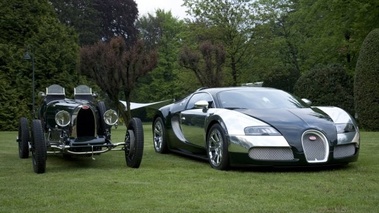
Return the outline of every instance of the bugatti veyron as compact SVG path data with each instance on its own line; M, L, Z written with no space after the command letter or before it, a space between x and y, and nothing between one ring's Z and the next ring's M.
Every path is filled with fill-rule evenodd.
M212 168L225 170L233 166L251 165L256 166L312 166L345 165L358 159L360 143L360 133L356 122L352 116L341 108L329 106L311 106L311 102L306 99L300 99L282 90L260 87L232 87L228 88L212 88L200 89L181 100L158 109L152 124L153 132L153 145L156 152L161 153L173 152L208 160Z

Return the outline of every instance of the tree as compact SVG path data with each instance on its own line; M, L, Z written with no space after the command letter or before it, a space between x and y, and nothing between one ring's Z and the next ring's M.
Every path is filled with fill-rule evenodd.
M188 72L183 72L183 68L179 67L178 57L180 49L182 45L183 33L185 29L185 25L183 21L173 17L171 13L166 11L157 9L154 14L148 14L139 18L136 24L136 26L140 33L139 36L145 43L149 49L156 49L159 57L157 67L151 72L141 78L137 85L138 89L133 92L133 99L142 102L159 101L169 99L174 99L180 97L188 93L188 87L195 85L197 85L196 79L192 77L191 83L187 84L183 84L184 81L188 82L190 78L184 75L189 75Z
M137 5L134 0L51 0L57 14L62 23L74 28L79 33L79 45L90 45L95 43L100 40L109 40L115 36L122 36L130 47L137 39L138 32L134 25L135 20L137 19L138 13Z
M331 1L327 0L318 0L312 1L304 0L294 1L297 2L296 9L291 15L291 20L297 20L293 23L296 29L302 29L302 34L307 37L303 41L301 49L304 51L303 54L306 58L305 71L317 64L338 63L343 65L350 73L354 70L360 46L367 34L373 29L379 27L379 16L378 12L379 2L375 1L349 0L348 1L342 0Z
M134 24L138 16L138 12L137 5L134 0L95 0L95 8L99 13L101 17L102 39L109 40L116 36L122 37L125 41L127 45L127 48L131 47L137 40L137 36L138 32Z
M223 0L219 1L209 0L205 0L201 1L197 0L184 0L183 5L187 7L187 11L191 17L193 17L192 25L196 25L201 24L201 32L197 30L193 30L193 37L200 39L196 43L208 40L212 41L213 43L218 42L222 43L225 48L227 60L227 67L231 73L231 80L230 84L237 85L240 81L239 76L242 71L248 69L246 66L252 58L251 52L249 52L253 46L253 42L250 42L253 36L253 30L255 25L254 20L253 5L250 1L242 0Z
M94 44L102 38L101 27L100 11L95 9L95 1L91 0L50 0L60 21L66 25L74 28L78 34L79 38L79 45L87 45Z
M208 41L203 41L199 46L199 51L193 51L185 47L182 52L180 56L180 64L184 67L193 71L201 85L205 87L219 87L223 85L223 78L222 67L225 62L225 51L222 45L215 45Z
M359 56L357 63L355 75L354 87L355 109L358 115L359 123L363 129L368 130L379 131L379 90L378 86L379 72L379 28L373 30L368 34L363 43L360 51Z
M145 75L152 70L153 70L157 62L157 56L155 51L147 51L144 47L144 43L140 40L130 48L127 48L125 41L122 37L116 37L107 42L99 41L96 45L86 46L81 48L81 73L95 80L97 84L108 96L112 102L119 110L126 125L128 124L131 117L130 110L130 96L139 78ZM119 101L122 94L127 103L127 107L128 111L126 111L123 105Z
M255 29L254 34L257 39L254 40L254 53L255 57L254 64L258 67L265 67L268 73L277 72L273 70L293 70L298 73L302 73L301 66L302 62L301 58L300 45L303 40L300 30L296 27L295 23L301 22L301 20L292 21L291 14L296 11L296 4L289 0L261 0L256 2L257 14L256 18L258 21Z
M76 67L78 60L78 53L77 36L75 32L60 23L57 19L54 11L49 2L45 1L25 0L10 0L0 2L0 13L2 18L0 22L0 29L2 33L0 35L0 66L3 82L2 89L4 101L1 105L0 113L7 113L8 118L12 118L12 121L5 119L8 124L9 128L16 129L17 125L13 120L17 120L18 116L26 116L30 118L31 114L28 110L32 109L31 105L32 101L32 62L23 59L23 56L27 50L35 62L35 91L43 91L49 84L58 83L66 87L72 87L77 81ZM2 108L12 106L17 106L17 110L7 110Z

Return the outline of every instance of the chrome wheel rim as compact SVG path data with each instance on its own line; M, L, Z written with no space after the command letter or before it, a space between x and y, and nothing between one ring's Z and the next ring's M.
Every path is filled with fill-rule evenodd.
M211 164L215 166L219 166L222 160L223 155L222 154L222 147L223 141L220 130L215 129L210 133L208 141L208 153Z
M160 151L162 147L163 135L163 128L161 122L156 122L154 128L154 134L153 138L154 142L154 148L158 151Z

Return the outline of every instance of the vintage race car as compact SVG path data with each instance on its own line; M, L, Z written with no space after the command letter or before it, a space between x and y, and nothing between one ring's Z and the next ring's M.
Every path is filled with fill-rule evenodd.
M38 119L33 119L30 126L28 119L24 117L21 118L19 128L17 141L20 158L28 158L31 150L34 173L44 173L46 169L46 164L47 154L61 154L65 157L78 156L92 157L113 150L123 150L125 153L126 165L133 168L139 168L142 159L144 142L143 127L140 119L136 118L132 118L128 125L124 142L114 143L111 142L111 129L118 121L118 115L116 111L111 109L107 110L103 101L96 101L91 88L85 85L80 85L74 89L74 98L70 99L66 98L65 89L59 85L54 84L48 87L45 94L42 94L43 100L38 112ZM113 148L120 147L117 149Z
M305 99L301 100L286 92L277 89L258 87L232 87L228 88L216 88L200 89L181 100L161 108L157 112L152 123L153 133L153 143L156 153L165 153L169 151L209 160L210 166L216 169L225 170L232 166L250 165L255 166L314 166L345 165L358 159L360 143L360 135L358 127L354 119L345 111L337 107L310 106L311 102Z

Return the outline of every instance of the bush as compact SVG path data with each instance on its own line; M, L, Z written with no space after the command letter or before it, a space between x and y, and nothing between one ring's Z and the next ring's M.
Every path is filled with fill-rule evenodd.
M293 92L293 88L296 82L300 76L300 73L295 69L287 68L283 68L285 69L276 69L269 73L265 76L263 86L266 87L271 87L279 89L284 90L291 93Z
M344 68L340 65L336 64L330 65L321 65L317 66L304 75L302 75L296 83L294 89L294 94L302 98L306 98L312 101L313 105L324 106L336 106L341 108L347 111L352 115L354 115L353 81L352 77L348 75Z
M366 130L378 131L379 129L379 80L379 29L375 29L369 33L362 44L357 63L355 73L354 89L355 103L355 109L357 113L360 126Z

